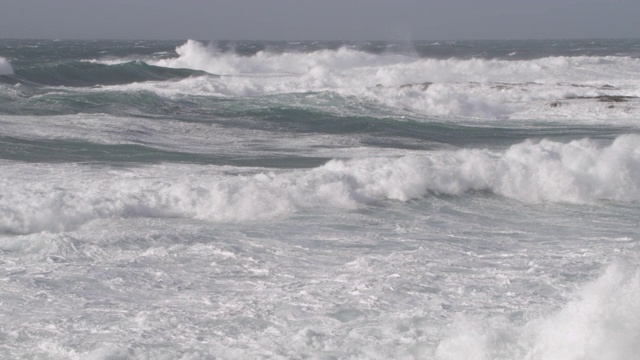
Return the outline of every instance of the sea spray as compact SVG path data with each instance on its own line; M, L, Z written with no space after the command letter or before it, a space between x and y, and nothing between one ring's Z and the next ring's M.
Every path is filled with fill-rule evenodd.
M571 296L569 301L559 310L545 317L532 320L522 326L518 326L503 318L488 319L484 320L462 316L456 319L451 329L451 334L438 345L435 358L439 360L485 359L500 360L516 359L537 360L565 360L581 358L619 360L633 358L640 349L640 269L637 265L622 260L607 267L603 274L595 280L584 285L581 289Z
M13 68L8 60L2 57L0 57L0 75L12 75L13 73Z

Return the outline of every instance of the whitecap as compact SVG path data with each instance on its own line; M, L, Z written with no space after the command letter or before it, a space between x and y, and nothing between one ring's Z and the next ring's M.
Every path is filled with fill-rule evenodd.
M0 199L0 232L24 234L42 231L62 232L74 229L96 219L107 218L191 218L216 222L234 222L257 221L286 217L302 209L327 208L347 211L385 200L406 201L441 194L460 196L477 191L484 191L525 202L595 203L600 201L635 202L640 200L640 135L622 135L607 147L588 139L563 143L547 140L536 142L528 141L514 145L503 151L472 149L427 152L401 157L381 157L331 161L316 169L275 172L264 172L251 175L231 176L220 173L217 167L194 168L187 165L162 165L139 168L135 172L114 170L107 174L94 172L83 167L50 165L28 170L22 164L4 166L0 183L4 184L5 194Z

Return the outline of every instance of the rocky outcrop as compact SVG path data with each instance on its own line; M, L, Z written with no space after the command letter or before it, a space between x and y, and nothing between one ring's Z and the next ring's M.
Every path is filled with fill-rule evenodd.
M402 85L399 87L400 89L411 88L416 88L423 91L427 90L433 83L429 82L425 82L421 83L417 83L407 84Z
M600 95L596 96L572 96L564 98L568 100L580 99L593 100L597 100L601 102L614 103L622 102L626 102L632 99L636 99L639 97L634 96L612 95Z

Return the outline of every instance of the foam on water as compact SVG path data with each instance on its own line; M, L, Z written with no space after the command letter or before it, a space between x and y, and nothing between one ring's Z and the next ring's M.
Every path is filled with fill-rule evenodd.
M336 50L322 50L311 52L289 52L281 53L261 51L251 56L242 56L235 53L221 52L211 45L207 46L194 40L190 40L176 49L178 57L154 61L153 65L201 70L220 75L270 75L281 74L304 75L316 80L316 85L335 87L348 83L369 86L380 84L384 86L397 86L428 81L441 83L464 82L544 82L559 83L586 80L594 84L601 81L627 80L630 74L640 73L640 59L625 57L553 57L530 60L462 59L442 59L424 58L395 54L374 54L342 47ZM601 72L606 68L607 73Z
M169 59L174 42L30 42L11 40L2 55L12 60L16 76L0 76L0 276L0 358L77 359L298 359L428 359L539 360L632 359L640 350L640 281L638 224L640 195L639 77L638 59L606 56L632 47L619 41L596 52L600 57L549 57L548 42L449 43L430 59L391 45L391 53L373 54L356 48L382 51L386 44L348 44L335 50L311 50L334 44L245 44L229 51L189 40ZM34 69L58 67L79 65L74 77L91 80L91 69L105 70L97 86L58 86L64 82L22 82L25 75L40 77ZM146 64L204 69L223 76L158 67L150 77L124 77L116 83L109 80L122 69L143 70ZM145 61L106 67L81 61L103 57L113 64L137 60ZM469 58L486 51L485 59Z
M197 77L169 83L142 83L93 89L87 91L149 91L177 101L186 95L227 97L246 96L281 95L283 101L291 100L285 95L294 93L306 97L297 105L328 111L334 111L323 102L316 104L314 96L316 92L324 92L335 98L334 102L343 101L347 106L337 107L341 116L349 110L357 114L375 115L373 108L379 113L395 112L400 114L421 118L436 116L447 121L524 120L548 121L556 122L560 119L571 119L582 124L603 124L604 119L609 124L639 126L636 120L640 112L640 100L635 85L625 84L613 90L596 85L576 86L569 84L532 84L462 83L406 84L408 86L370 86L366 84L348 84L352 82L363 82L367 78L347 80L340 86L328 85L327 80L317 75L266 77L227 77L217 78ZM617 103L600 101L601 96L628 96L632 98ZM279 100L272 97L271 101ZM509 124L516 125L516 121Z
M640 350L640 269L635 265L624 263L617 263L608 267L603 275L596 280L587 284L566 304L558 311L546 317L534 320L521 327L515 326L504 320L498 320L492 323L462 316L453 327L451 335L439 344L436 351L436 358L440 360L491 359L559 360L582 359L598 359L621 360L634 358Z
M557 121L568 118L579 122L598 123L615 121L619 124L637 126L637 118L640 114L640 58L619 56L562 56L517 60L470 58L423 58L407 53L389 53L375 54L344 46L335 50L297 51L282 51L264 50L247 56L190 40L176 48L177 57L161 59L148 56L113 58L90 61L113 66L94 66L79 61L57 65L48 70L74 68L74 78L38 82L38 71L32 74L34 83L102 85L75 89L79 91L97 93L108 91L124 92L145 91L176 100L191 96L237 97L282 95L283 104L290 106L288 94L310 95L325 92L348 104L340 109L359 107L359 111L374 107L380 112L387 110L418 117L462 118L476 120L504 120L508 119ZM0 61L0 72L12 71L9 63ZM309 101L299 105L324 108ZM606 97L622 97L619 102L607 101ZM222 76L203 75L193 70L204 71ZM192 70L182 71L174 68L187 68Z
M613 106L597 101L597 96L638 96L640 65L640 59L627 57L552 57L529 60L465 59L435 59L396 54L374 54L347 48L309 52L279 52L262 51L250 56L242 56L232 52L222 52L212 46L190 40L176 49L179 57L150 61L153 65L207 71L211 73L225 75L220 78L192 78L169 84L134 84L134 88L146 88L170 97L180 94L231 96L250 96L327 91L334 92L346 97L356 97L369 102L422 115L453 116L494 119L499 118L557 119L558 115L581 119L631 119L637 117L640 109L637 99ZM565 99L583 99L571 102L557 102Z
M617 360L633 358L638 349L640 299L640 271L636 260L618 261L569 286L564 283L576 262L590 260L577 254L581 246L554 254L531 247L521 254L512 254L513 248L478 267L478 256L456 252L450 238L447 253L436 243L421 242L425 249L406 251L352 247L372 234L353 234L343 242L329 239L332 234L312 234L314 229L272 234L279 239L242 237L242 232L219 232L210 227L200 231L215 235L210 242L199 243L204 239L183 238L184 223L168 235L166 227L156 229L151 222L121 227L105 224L69 235L41 234L19 237L24 243L49 238L61 248L33 259L21 251L22 268L4 269L5 289L23 296L31 302L46 305L25 314L21 332L3 334L23 352L45 358L92 359L205 358L213 356L247 359L269 355L276 359L297 358L429 359L542 360L604 359ZM314 250L296 245L300 233L332 243ZM525 265L546 260L549 265L539 270ZM4 249L9 261L15 260L16 249ZM602 266L601 254L590 254L591 260ZM5 296L6 305L16 308L20 304ZM463 249L482 251L470 241ZM263 234L264 227L244 231ZM518 256L524 263L506 264ZM553 287L566 285L566 293ZM593 252L612 250L608 245Z
M0 75L9 75L13 74L13 69L9 61L2 57L0 57Z
M527 202L554 202L587 203L604 200L621 202L640 201L640 135L622 135L607 147L590 140L573 141L567 144L545 140L537 143L529 141L515 145L504 151L473 149L431 152L397 158L387 157L346 160L333 160L321 167L310 170L259 173L254 175L229 176L219 167L184 168L179 165L150 166L131 170L96 171L81 165L48 165L34 168L20 164L4 165L1 183L6 192L0 200L0 231L6 233L30 233L42 231L65 231L99 218L144 217L182 217L222 222L251 221L287 216L299 210L328 207L347 210L388 199L403 201L420 198L434 193L461 196L471 191L485 191ZM17 183L13 180L19 173L21 181Z
M212 45L208 46L193 40L188 40L186 43L176 48L177 58L157 60L152 64L160 66L200 70L219 75L236 75L259 74L263 75L304 74L326 68L334 70L340 70L396 63L398 59L407 61L396 55L377 55L345 48L341 48L337 50L321 50L309 53L299 52L274 53L267 51L261 51L251 56L242 56L235 53L221 52Z

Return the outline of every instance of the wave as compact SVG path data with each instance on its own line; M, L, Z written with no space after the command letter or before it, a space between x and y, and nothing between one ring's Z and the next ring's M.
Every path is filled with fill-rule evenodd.
M173 115L180 111L181 105L176 102L161 96L151 91L105 91L101 88L92 88L81 92L73 91L77 88L57 88L52 91L48 88L45 94L32 94L40 89L29 89L22 87L0 87L0 100L8 100L0 106L0 114L25 116L32 115L42 115L53 116L67 114L100 114L144 116Z
M19 69L16 74L5 80L15 83L20 83L28 85L67 86L74 87L81 87L101 85L115 85L149 81L163 81L183 79L189 77L206 75L202 71L186 69L165 68L148 64L142 61L132 61L124 63L109 65L87 62L69 62L53 65Z
M0 76L3 75L9 75L13 74L13 69L9 61L2 57L0 57Z
M454 324L452 334L439 344L435 353L435 358L441 360L484 359L524 359L528 360L547 359L603 359L620 360L634 358L640 350L640 317L640 269L637 265L620 262L609 266L603 275L586 286L576 294L575 298L558 311L545 318L534 320L521 327L512 326L508 323L498 326L462 317Z
M636 120L640 114L640 91L629 84L615 87L602 85L576 86L572 84L498 83L429 83L412 83L399 86L359 86L330 89L315 88L303 79L289 76L276 78L268 77L235 77L223 76L219 78L195 77L169 83L148 82L109 87L104 91L145 91L152 92L170 100L175 100L187 97L197 97L200 102L202 97L217 98L242 97L244 101L255 101L248 98L263 98L257 101L265 101L280 107L293 107L332 113L341 116L391 116L399 118L410 117L420 121L447 117L449 122L464 121L502 120L507 119L557 122L566 119L581 123L602 123L605 119L608 124L616 123L637 127ZM621 99L618 102L606 99Z
M640 59L628 57L559 56L522 60L467 58L423 58L403 53L373 53L346 47L297 52L265 50L243 54L190 40L176 48L176 57L161 59L145 58L147 62L126 58L97 61L71 62L45 67L18 69L17 74L4 76L0 81L72 86L100 86L100 91L129 92L153 92L169 102L187 97L266 97L280 96L284 105L291 106L289 95L309 96L300 100L300 105L311 108L336 109L343 112L350 108L355 113L392 113L396 116L439 117L490 120L516 119L553 121L568 119L599 123L603 120L635 124L640 110ZM317 94L324 94L347 106L328 106L326 101L317 101ZM606 103L601 100L608 97L623 99L618 103ZM78 91L95 91L90 88Z
M212 45L208 45L190 39L186 43L176 48L178 57L153 61L153 65L175 68L186 68L224 75L255 75L286 74L307 75L311 77L324 77L324 84L336 87L348 84L346 80L363 85L374 86L378 84L385 86L397 86L428 81L441 83L460 82L561 82L591 80L599 80L614 81L618 79L628 79L630 72L636 74L640 73L640 59L613 56L601 57L578 56L574 57L559 56L528 60L507 60L474 58L466 59L450 58L446 59L426 58L392 53L374 54L345 47L334 50L318 50L310 52L272 52L265 50L245 56L232 52L223 52ZM599 71L607 69L604 74Z
M428 152L421 156L416 155L397 158L370 158L346 160L332 160L318 168L285 172L270 172L251 175L227 176L211 167L183 167L176 165L150 166L133 170L112 170L107 174L93 172L83 166L53 165L38 167L37 171L18 164L4 166L2 181L6 190L0 200L0 232L21 234L43 231L66 231L98 218L149 217L182 217L221 222L252 221L277 218L307 209L320 208L352 209L385 200L407 201L437 194L459 196L476 191L485 191L526 202L552 202L589 203L601 201L640 202L640 135L622 135L605 147L591 140L584 140L562 143L545 140L537 143L529 141L515 145L502 152L477 149Z
M619 125L637 128L640 114L640 88L595 86L576 86L569 84L520 84L434 83L427 86L423 83L407 84L397 87L361 87L309 92L303 82L292 79L264 79L233 77L196 76L174 81L151 81L86 88L45 89L46 93L32 96L32 88L0 86L0 101L6 99L4 106L0 106L0 114L25 114L110 113L117 114L160 113L171 114L188 107L192 114L205 113L215 107L214 103L242 97L237 110L239 114L261 103L261 108L302 110L342 117L370 116L375 118L392 117L398 119L409 118L420 122L445 121L449 123L515 120L502 126L512 126L532 121L557 122L569 122L573 124Z
M278 52L263 50L248 56L226 51L190 39L176 49L177 57L152 61L154 65L171 68L187 68L223 75L219 78L201 78L184 80L179 84L164 85L142 84L146 89L164 93L224 96L256 96L298 93L302 94L329 92L346 98L353 97L367 102L423 116L456 116L470 118L493 119L516 118L541 119L576 118L580 119L635 118L640 111L637 100L640 95L640 59L625 57L562 56L523 60L486 59L476 58L465 59L453 58L446 59L424 58L403 54L376 54L345 47L334 50L325 49L308 52ZM621 96L631 100L614 106L597 101L601 96Z
M399 61L411 61L410 57L396 55L374 54L342 47L336 50L325 49L308 52L271 52L267 50L263 50L251 55L241 55L234 52L224 52L211 45L207 45L194 40L188 40L186 43L176 48L177 58L162 59L150 62L154 65L173 68L186 68L205 71L216 74L225 75L237 75L258 74L262 75L287 74L302 74L323 67L335 70L341 70L367 66L378 66L395 64Z

